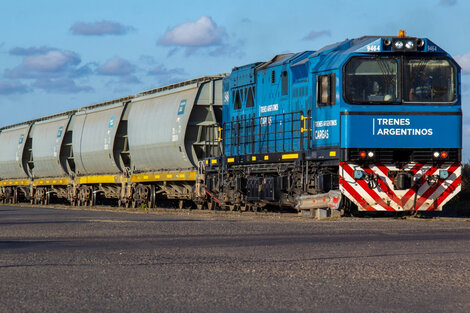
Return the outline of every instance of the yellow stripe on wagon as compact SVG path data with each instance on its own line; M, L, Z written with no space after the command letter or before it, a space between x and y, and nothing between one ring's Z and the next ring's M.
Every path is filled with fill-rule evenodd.
M51 179L37 179L33 181L33 185L35 186L54 185L68 185L69 181L69 179L67 178L55 178Z
M30 185L30 181L28 180L6 180L4 181L0 181L0 185L5 186L14 186L12 185L19 186L28 186Z
M87 176L79 177L77 181L81 184L89 184L108 183L119 183L120 181L119 176L117 175L98 175L94 176Z
M169 181L194 181L196 178L196 171L179 171L175 172L160 172L150 173L134 174L130 176L130 181L134 183L143 182Z

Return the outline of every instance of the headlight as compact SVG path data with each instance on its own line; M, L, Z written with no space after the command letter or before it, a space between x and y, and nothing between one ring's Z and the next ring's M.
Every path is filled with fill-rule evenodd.
M443 169L439 170L439 178L445 180L443 179L447 179L449 177L449 173L448 170L441 170Z
M370 151L369 153L368 151L368 156L369 158L373 158L374 156L374 152Z
M414 45L413 41L409 40L411 41L407 41L405 45L405 46L407 49L411 49L415 46Z
M396 41L394 44L395 48L398 49L402 49L404 45L402 41Z

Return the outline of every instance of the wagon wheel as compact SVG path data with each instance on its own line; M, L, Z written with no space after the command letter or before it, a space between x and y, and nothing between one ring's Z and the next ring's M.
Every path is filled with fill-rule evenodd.
M150 185L149 187L150 191L148 204L148 208L153 209L155 206L155 187L154 185Z
M14 204L18 203L18 191L16 188L14 191L13 202Z
M97 193L93 192L92 195L90 202L90 206L95 206L97 202Z

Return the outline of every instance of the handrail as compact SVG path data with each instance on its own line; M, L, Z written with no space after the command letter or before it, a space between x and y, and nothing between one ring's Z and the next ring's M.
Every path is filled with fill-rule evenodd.
M223 126L223 137L224 155L237 155L278 152L295 151L301 151L310 148L311 144L311 117L309 111L306 117L301 111L264 116L253 117L236 117L234 121L225 122Z

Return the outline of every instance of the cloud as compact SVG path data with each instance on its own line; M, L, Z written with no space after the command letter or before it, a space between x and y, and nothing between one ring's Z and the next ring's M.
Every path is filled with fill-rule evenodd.
M462 70L462 74L470 74L470 53L469 53L462 55L458 55L454 57L458 64L461 66Z
M220 27L208 16L202 16L197 21L184 23L167 30L165 34L157 40L158 45L174 47L183 47L187 49L186 52L187 55L194 53L198 48L222 45L224 40L227 36L224 28ZM174 50L172 50L170 54L174 54Z
M31 47L27 48L19 47L12 48L9 52L10 55L22 57L21 63L17 66L11 69L4 70L4 76L11 79L34 79L35 81L31 85L32 88L38 88L50 93L68 93L89 92L94 90L89 86L83 86L77 85L73 79L75 78L88 76L94 74L95 63L89 63L82 66L80 56L76 53L72 51L43 46L39 47ZM18 92L25 92L30 90L18 82L17 88Z
M77 67L69 71L68 76L68 77L73 78L83 77L91 75L94 73L94 69L97 67L96 63L88 63L80 67Z
M135 66L128 61L118 57L114 57L106 62L106 63L98 67L97 72L102 75L119 76L123 76L128 75L134 72L135 72Z
M159 65L147 72L147 75L155 77L160 85L165 85L175 83L184 80L187 75L184 70L183 68L172 68L168 69L163 65Z
M45 46L41 46L43 47L30 47L28 48L16 47L9 50L9 54L11 55L20 56L24 56L39 55L44 54L50 51L56 50L58 50L53 48Z
M110 21L106 21L102 21L93 23L88 23L80 22L76 23L70 27L70 31L75 35L92 36L115 35L124 35L131 31L136 30L132 27L123 25L117 22Z
M149 72L148 70L148 75L157 76L162 76L181 75L185 75L185 72L183 68L177 68L167 69L164 65L160 65L151 70Z
M17 94L21 94L29 92L30 90L27 86L19 82L13 81L0 81L0 94L4 95Z
M328 30L324 30L320 31L312 31L303 38L303 40L315 40L319 38L319 37L326 36L330 37L331 36L331 32Z
M9 78L30 78L55 77L67 75L67 73L75 71L81 62L80 56L76 53L71 51L65 51L47 47L15 48L10 50L10 54L14 55L23 56L22 63L13 69L5 69L5 76Z
M226 44L216 47L211 51L209 53L210 56L234 56L239 58L243 58L246 54L239 48L243 46L244 46L244 42L240 41L234 45Z
M440 4L443 5L448 6L452 6L456 4L457 2L457 0L440 0Z
M167 57L170 57L176 54L181 48L185 48L185 55L189 56L199 51L202 51L212 56L225 56L229 55L237 57L240 57L244 55L240 50L240 44L233 45L228 43L229 36L223 27L219 27L210 16L202 16L197 21L184 23L167 30L165 34L158 39L157 45L172 47L172 49L168 52Z
M44 79L39 79L34 82L32 86L36 88L42 89L49 93L71 93L86 92L90 92L94 89L90 86L77 86L74 80L69 78L65 78L53 79L46 78Z
M23 61L23 65L27 70L39 72L54 72L63 71L66 67L70 66L74 66L78 65L81 61L80 57L76 53L69 51L63 51L53 50L41 55L34 55L25 57Z

